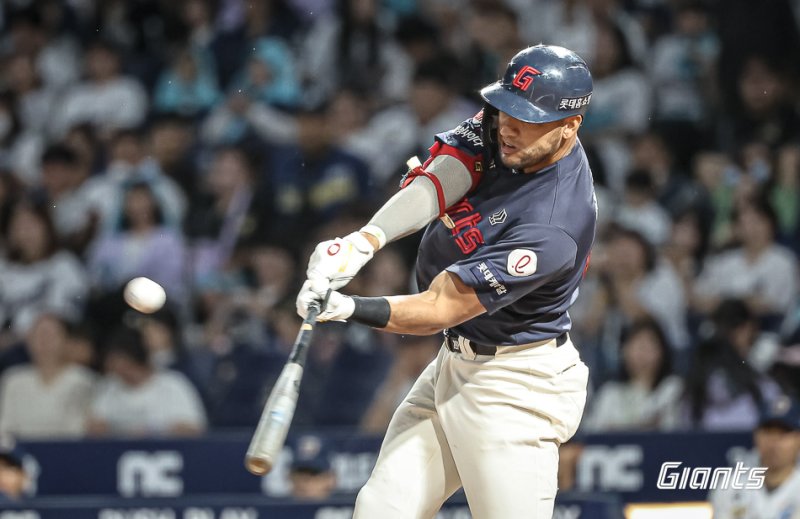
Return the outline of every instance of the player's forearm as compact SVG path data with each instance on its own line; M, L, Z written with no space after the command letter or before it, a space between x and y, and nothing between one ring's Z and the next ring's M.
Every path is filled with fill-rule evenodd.
M463 284L458 277L447 272L441 272L433 281L429 289L419 294L387 297L390 309L388 322L384 330L396 333L403 333L415 335L430 335L455 326L484 313L485 309L472 289Z
M420 294L387 297L390 307L390 314L389 321L383 329L391 333L418 335L431 335L439 332L446 328L459 324L467 319L460 320L456 313L440 307L430 292L424 292Z

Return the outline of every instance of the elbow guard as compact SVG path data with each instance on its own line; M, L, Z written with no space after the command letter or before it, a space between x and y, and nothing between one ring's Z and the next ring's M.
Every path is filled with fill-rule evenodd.
M418 158L414 156L407 161L409 171L403 177L401 181L401 188L406 188L415 178L422 176L430 180L435 188L438 205L438 217L441 218L445 213L447 207L444 192L440 181L437 176L425 171Z

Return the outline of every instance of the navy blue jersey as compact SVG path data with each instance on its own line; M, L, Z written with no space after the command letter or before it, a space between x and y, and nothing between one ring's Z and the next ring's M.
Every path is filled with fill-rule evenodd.
M570 329L571 325L568 309L577 297L579 284L587 267L596 226L597 210L591 171L579 140L569 154L554 164L533 174L516 173L498 162L482 170L483 144L480 138L482 117L480 113L453 130L437 135L431 155L443 153L457 157L466 164L476 179L473 189L460 201L447 209L446 223L438 219L428 225L422 240L417 260L416 273L420 290L427 289L435 276L445 270L453 273L474 290L487 312L454 328L455 332L473 341L494 345L516 345L553 338Z

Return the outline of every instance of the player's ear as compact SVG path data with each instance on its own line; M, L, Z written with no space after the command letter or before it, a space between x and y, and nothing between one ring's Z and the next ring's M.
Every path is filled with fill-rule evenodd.
M562 131L562 138L568 139L574 136L577 132L581 124L582 120L582 115L576 115L564 119L564 123Z

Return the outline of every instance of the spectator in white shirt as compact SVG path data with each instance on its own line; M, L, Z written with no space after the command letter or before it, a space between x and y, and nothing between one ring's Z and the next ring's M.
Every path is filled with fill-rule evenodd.
M125 191L129 185L139 182L147 183L150 187L162 208L165 225L175 228L180 227L187 205L185 193L173 179L164 174L156 160L147 154L145 144L145 136L138 130L121 130L115 134L110 145L110 162L105 172L88 179L82 194L91 208L99 216L99 228L106 231L113 230L122 216Z
M85 50L85 64L87 79L69 90L54 117L52 121L54 134L62 135L73 125L83 122L91 122L106 136L116 129L136 127L143 122L147 112L147 95L141 83L135 79L122 75L120 71L120 57L116 49L110 44L100 41L95 41Z
M606 382L598 390L585 421L585 429L595 431L628 430L667 430L675 428L679 422L679 404L683 390L683 383L679 377L671 373L671 355L669 346L659 325L651 319L646 318L633 323L625 333L621 346L622 363L618 380Z
M662 245L669 237L672 224L668 212L656 201L655 188L652 179L646 171L636 170L629 174L626 180L626 184L623 203L617 207L616 221L625 228L634 229L655 245Z
M0 261L0 322L5 325L3 332L17 338L24 336L41 313L55 313L70 319L78 319L88 292L88 282L83 266L72 253L58 249L55 230L46 207L21 200L13 209L9 221L6 254Z
M81 160L74 150L64 145L57 144L46 148L41 160L41 187L45 198L48 202L59 239L64 246L80 254L94 233L96 222L96 218L82 188L89 177L89 168Z
M10 368L0 380L0 433L9 433L21 438L45 438L78 437L84 434L94 387L94 376L87 368L70 363L68 349L68 333L65 323L55 315L44 314L39 317L28 335L27 346L33 364Z
M607 257L603 266L607 274L607 282L610 300L622 317L623 325L628 325L647 315L652 316L662 328L672 348L681 349L687 346L689 341L686 319L686 309L685 296L679 277L669 263L660 259L652 245L640 234L633 230L618 229L608 242ZM607 307L604 311L609 314Z
M479 107L453 91L453 75L449 67L451 62L444 55L421 63L415 72L408 102L391 107L376 114L367 125L347 138L345 145L347 149L367 162L376 181L382 183L404 168L406 159L413 155L425 157L430 143L429 136L456 126L477 112Z
M157 370L152 364L140 333L132 329L120 329L111 336L108 343L104 365L106 374L92 405L89 433L96 436L197 436L206 429L206 414L197 391L183 374L169 370Z
M791 251L775 242L777 220L774 212L766 200L758 198L743 202L734 213L734 227L739 246L710 258L701 273L695 285L694 304L699 311L706 313L713 311L721 299L734 297L744 299L753 311L762 316L773 316L783 314L791 307L797 296L797 259Z

